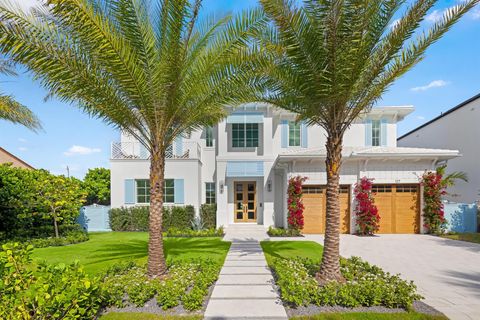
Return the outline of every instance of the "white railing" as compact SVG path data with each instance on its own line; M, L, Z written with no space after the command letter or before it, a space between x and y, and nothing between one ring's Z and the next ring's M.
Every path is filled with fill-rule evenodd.
M111 145L111 159L124 159L147 160L151 158L149 152L145 146L138 142L113 142ZM168 147L166 153L166 159L201 159L201 148L197 142L174 142L174 144Z

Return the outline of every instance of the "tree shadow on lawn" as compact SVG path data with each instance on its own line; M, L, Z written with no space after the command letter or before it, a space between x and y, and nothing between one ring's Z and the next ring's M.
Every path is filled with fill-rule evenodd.
M175 260L202 257L208 258L208 257L220 259L224 257L228 251L230 243L221 241L220 239L196 238L164 238L164 248L166 258ZM113 260L120 260L124 261L135 260L148 257L148 241L138 240L131 240L127 243L120 243L105 245L98 249L91 257L89 264L95 264Z
M323 250L323 247L317 243L312 241L265 241L260 243L263 250L267 257L274 258L308 258L313 260L317 262L320 262Z

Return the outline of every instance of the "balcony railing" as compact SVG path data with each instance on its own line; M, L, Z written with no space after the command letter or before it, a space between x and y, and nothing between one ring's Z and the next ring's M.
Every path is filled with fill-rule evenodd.
M113 142L111 145L111 159L142 160L146 160L150 159L150 155L147 149L141 143L135 142ZM166 159L201 159L201 148L197 142L176 142L167 148L166 155Z

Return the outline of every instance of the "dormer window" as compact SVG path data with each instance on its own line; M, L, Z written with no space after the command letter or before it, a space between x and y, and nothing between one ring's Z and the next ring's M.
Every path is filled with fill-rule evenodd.
M381 144L381 121L379 120L372 120L372 146L380 146Z
M387 146L387 119L367 119L365 123L365 146Z
M299 122L291 121L290 120L288 125L289 129L289 147L300 147L301 145L301 126Z

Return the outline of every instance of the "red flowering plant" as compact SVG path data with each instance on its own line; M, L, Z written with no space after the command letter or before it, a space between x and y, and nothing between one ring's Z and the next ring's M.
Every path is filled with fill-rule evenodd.
M445 232L448 223L444 216L444 205L442 201L442 197L448 194L447 191L447 187L454 185L456 180L468 181L467 176L464 172L453 172L446 175L446 165L438 167L435 171L427 171L422 175L421 182L423 189L424 206L423 211L423 224L429 234L441 234Z
M356 202L355 210L357 230L358 234L365 235L372 235L379 230L380 214L379 216L378 210L374 203L374 199L372 191L373 180L366 177L363 177L360 181L356 183L354 191L354 195Z
M303 229L304 225L304 215L303 217L304 206L302 200L302 189L303 183L307 178L305 177L297 176L289 179L288 192L288 224L289 230L292 230L294 232L299 233L299 231Z

